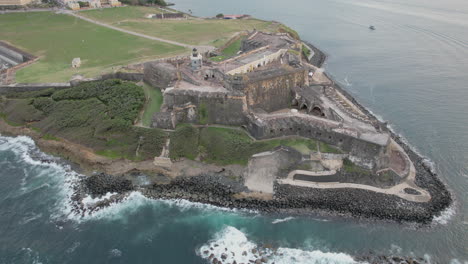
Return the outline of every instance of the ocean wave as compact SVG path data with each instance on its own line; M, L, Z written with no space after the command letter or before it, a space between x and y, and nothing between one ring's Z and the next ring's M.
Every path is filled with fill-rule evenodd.
M196 253L205 260L210 261L215 258L219 260L223 260L223 263L231 263L235 261L238 263L250 263L262 258L263 263L272 264L270 263L283 264L295 263L302 264L318 264L322 263L331 264L341 264L360 263L353 259L350 255L343 253L323 252L319 250L306 250L291 248L282 248L284 247L275 248L259 247L256 243L249 241L246 235L241 231L231 226L226 226L223 230L214 235L214 239L201 246Z
M28 223L38 219L42 217L42 213L37 214L31 213L27 215L28 216L23 217L19 223L20 225L24 225Z
M447 208L443 211L441 213L439 216L433 218L432 224L436 224L447 225L448 223L451 219L456 213L456 209L454 204L451 205L451 206Z
M294 217L285 217L287 218L280 219L276 219L272 221L272 224L276 224L289 221L294 219Z

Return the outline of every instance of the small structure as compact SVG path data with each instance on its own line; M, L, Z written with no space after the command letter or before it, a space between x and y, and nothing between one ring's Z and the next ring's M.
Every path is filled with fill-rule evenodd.
M120 1L116 0L109 0L108 2L111 7L117 7L122 6L122 3Z
M250 18L250 16L248 15L242 14L244 15L235 14L233 15L225 15L224 14L223 19L239 19Z
M89 7L92 8L100 8L102 7L101 2L100 0L93 0L89 1Z
M191 59L191 67L193 71L195 71L200 70L203 65L202 56L197 50L198 49L194 48L190 59Z
M75 68L79 68L81 65L81 59L79 58L74 58L72 61L72 67Z
M0 0L0 6L23 6L28 4L32 2L32 0Z
M72 10L79 10L80 8L80 6L78 2L70 1L68 2L67 3L67 7Z

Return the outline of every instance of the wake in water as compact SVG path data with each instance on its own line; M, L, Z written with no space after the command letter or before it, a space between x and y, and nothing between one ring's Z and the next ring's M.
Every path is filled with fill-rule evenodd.
M260 246L253 242L248 240L247 236L239 230L231 226L227 226L215 235L213 240L209 241L198 249L197 254L204 259L212 263L233 263L244 263L289 264L294 263L309 264L342 264L361 263L356 261L349 255L342 253L323 252L319 250L314 250L310 251L298 249L278 247L278 248L267 246Z

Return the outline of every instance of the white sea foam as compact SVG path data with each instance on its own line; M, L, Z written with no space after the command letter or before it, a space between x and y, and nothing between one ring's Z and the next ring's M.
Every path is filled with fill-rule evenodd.
M280 219L276 219L272 221L272 224L276 224L289 221L294 219L294 217L285 217L287 218Z
M74 172L68 165L60 163L59 159L41 152L36 146L34 142L31 138L25 136L11 137L6 137L0 136L0 151L11 151L15 153L21 161L33 166L37 166L41 167L41 171L34 177L50 177L47 182L35 187L28 186L28 177L25 171L24 183L21 183L24 193L47 187L52 187L59 190L56 194L57 201L55 211L51 217L53 220L61 220L66 219L78 222L96 219L115 219L120 218L127 213L132 213L142 206L159 206L163 205L173 207L177 207L180 211L185 211L193 209L197 210L218 211L256 213L256 211L224 208L206 204L180 199L150 199L146 197L140 192L136 191L130 193L122 199L110 203L108 206L92 210L97 203L105 201L112 198L115 193L108 193L101 197L93 198L89 196L85 197L82 201L85 210L80 212L72 211L76 202L71 199L74 193L74 187L83 175Z
M28 216L23 217L19 223L20 225L24 225L28 223L38 219L42 217L42 213L37 214L31 213L27 215Z
M100 197L97 197L93 198L89 195L82 199L82 203L89 208L96 205L98 203L106 200L117 194L118 193L111 193L109 192L104 195Z
M109 256L113 258L120 257L121 257L122 253L119 249L111 249L109 252Z
M222 263L231 263L235 261L238 263L249 263L258 259L264 258L265 263L288 264L292 263L305 264L318 264L322 263L333 264L339 264L358 263L351 256L344 253L323 252L319 250L313 250L309 251L300 249L286 248L281 247L276 249L266 248L259 248L257 244L249 240L245 234L239 230L231 226L226 226L223 230L215 234L214 238L199 248L197 254L208 261L212 258L217 258L218 260L225 259Z
M446 225L456 213L455 207L452 203L452 205L443 211L442 211L440 215L436 217L434 217L432 223L435 224L439 224Z

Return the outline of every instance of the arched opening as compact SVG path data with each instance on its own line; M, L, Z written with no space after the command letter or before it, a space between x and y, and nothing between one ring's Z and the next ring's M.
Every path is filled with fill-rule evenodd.
M204 80L208 80L209 77L207 73L204 78Z
M316 116L320 116L323 117L325 116L323 112L320 107L316 106L314 107L313 108L311 113Z
M299 110L302 110L307 111L308 110L308 106L306 104L302 104Z

